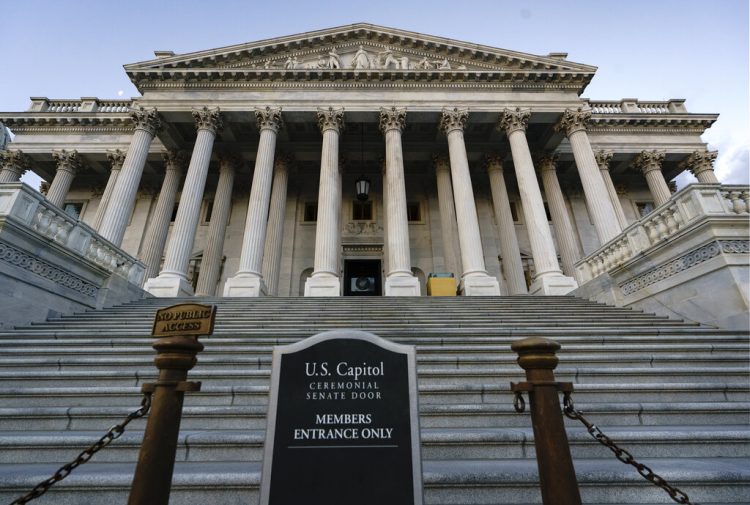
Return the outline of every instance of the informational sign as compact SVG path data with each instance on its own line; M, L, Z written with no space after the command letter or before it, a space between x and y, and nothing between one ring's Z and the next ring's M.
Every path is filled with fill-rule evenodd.
M158 310L155 317L153 326L152 335L158 337L181 336L199 336L210 335L213 333L216 310L216 306L211 305L193 304L179 304Z
M368 333L351 330L337 330L316 335L298 343L274 349L271 393L261 487L261 505L325 504L330 505L422 505L422 480L418 416L415 352L413 347L395 344Z

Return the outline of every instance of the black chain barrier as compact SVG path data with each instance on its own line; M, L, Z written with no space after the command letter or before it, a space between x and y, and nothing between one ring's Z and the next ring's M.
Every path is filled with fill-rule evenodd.
M99 440L83 451L73 460L59 468L51 477L39 483L28 493L12 502L10 505L22 505L41 496L51 487L68 476L74 469L90 460L93 455L121 436L124 432L126 426L132 421L146 415L150 409L151 405L151 392L146 392L142 400L140 408L130 413L122 422L111 427Z
M588 432L593 438L612 451L619 461L634 467L642 477L667 492L673 501L681 504L694 505L700 505L690 501L688 495L679 489L671 485L663 478L646 465L637 461L630 452L617 446L616 443L605 434L595 425L586 419L581 411L575 409L573 401L569 392L564 392L563 411L566 416L571 419L580 421L586 428ZM522 397L520 402L524 403Z

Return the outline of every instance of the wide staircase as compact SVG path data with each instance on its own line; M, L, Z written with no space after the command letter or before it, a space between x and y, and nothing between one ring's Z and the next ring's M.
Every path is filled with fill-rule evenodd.
M701 504L750 503L748 334L699 326L568 297L515 297L481 298L328 298L198 299L219 305L214 335L200 339L206 345L188 379L203 381L202 391L186 395L170 504L176 505L257 504L273 345L291 343L329 329L356 328L417 348L424 493L426 504L541 504L530 415L515 413L509 382L525 380L509 344L527 336L544 336L562 344L557 380L574 382L576 407L629 452ZM0 502L9 503L46 478L141 404L140 385L155 379L150 332L156 309L193 299L149 299L113 308L72 315L0 333ZM672 504L667 494L615 459L611 452L591 438L580 423L566 419L570 444L584 504ZM146 420L131 422L125 434L32 504L125 504Z

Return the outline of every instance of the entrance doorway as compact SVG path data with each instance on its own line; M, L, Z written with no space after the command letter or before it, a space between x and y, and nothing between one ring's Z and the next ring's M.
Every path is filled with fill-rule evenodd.
M345 260L344 265L344 296L382 296L381 265L381 261L377 259L363 259L361 260Z

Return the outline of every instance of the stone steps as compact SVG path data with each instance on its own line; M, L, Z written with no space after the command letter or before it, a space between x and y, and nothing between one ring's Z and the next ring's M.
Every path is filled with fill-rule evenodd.
M509 503L520 505L541 503L536 465L532 459L508 459L504 460L425 460L422 465L425 503L440 505L483 505ZM251 462L180 462L176 463L170 503L185 505L235 505L239 503L257 503L260 478L260 463ZM669 481L680 487L694 501L707 505L713 503L737 503L736 498L746 490L745 484L750 478L750 471L744 461L733 458L647 458L644 462ZM663 490L647 483L629 467L615 460L597 459L577 459L575 466L583 502L589 504L637 503L643 505L669 503ZM55 487L54 492L37 500L38 504L73 505L96 505L122 502L128 491L134 463L101 463L84 465ZM0 482L7 483L0 491L0 499L10 501L56 470L55 465L45 464L0 465ZM619 482L615 488L611 484L613 480Z
M565 297L516 297L493 298L411 299L150 299L117 307L56 318L52 321L0 333L0 499L13 500L100 436L140 404L140 386L155 379L151 327L156 309L182 301L219 304L215 334L201 339L205 346L189 379L203 381L202 391L186 395L172 502L176 505L256 503L267 409L272 346L292 343L323 330L341 327L365 329L396 342L416 345L426 504L540 503L530 416L514 412L509 383L525 380L510 344L529 335L552 338L563 344L556 379L574 382L576 407L624 447L648 462L700 503L744 503L750 487L749 448L748 333L709 328ZM585 504L668 503L668 496L619 462L587 434L580 423L565 419ZM121 438L38 501L38 503L124 503L145 420L135 420Z

